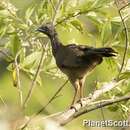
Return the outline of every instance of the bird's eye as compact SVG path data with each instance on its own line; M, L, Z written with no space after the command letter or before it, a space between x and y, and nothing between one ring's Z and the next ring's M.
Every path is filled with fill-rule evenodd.
M47 31L49 29L46 27L44 27L44 30Z

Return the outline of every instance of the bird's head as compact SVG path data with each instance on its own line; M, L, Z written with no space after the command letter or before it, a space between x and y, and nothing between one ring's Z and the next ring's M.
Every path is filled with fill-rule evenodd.
M37 31L41 32L49 36L54 35L56 33L54 25L51 23L47 23L43 25L38 28Z

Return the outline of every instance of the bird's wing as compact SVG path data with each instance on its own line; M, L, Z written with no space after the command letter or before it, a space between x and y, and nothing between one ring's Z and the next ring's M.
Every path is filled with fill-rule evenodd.
M89 55L91 54L87 53L92 47L85 46L83 45L78 45L73 44L65 46L64 52L65 54L64 60L63 60L62 64L64 67L73 68L87 67L88 65L88 67L93 64L94 61L96 61L95 57L93 56L95 55Z

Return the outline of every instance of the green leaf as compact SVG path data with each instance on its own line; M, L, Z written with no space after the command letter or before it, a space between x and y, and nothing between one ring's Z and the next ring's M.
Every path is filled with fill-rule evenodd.
M119 24L122 22L120 16L115 16L117 17L114 17L110 20L113 22L115 22Z
M130 79L130 71L129 71L122 73L119 78L122 79Z
M71 22L71 23L76 29L82 33L83 33L83 26L80 20L76 19L72 21Z
M122 109L124 112L128 112L129 108L125 105L121 104Z
M27 49L23 48L21 49L20 58L20 62L23 62L25 58L26 50Z
M9 48L11 52L13 57L15 57L17 53L21 48L21 42L19 37L16 33L10 36L10 41L8 47Z
M30 18L34 11L35 7L31 6L33 7L29 7L26 12L25 15L25 19L28 20Z
M28 29L28 25L26 24L25 24L21 23L23 24L19 23L18 25L20 29L27 30Z
M7 29L7 24L5 27L5 25L0 23L0 35L2 38L5 34Z
M81 12L85 12L89 10L90 9L91 9L93 2L92 0L87 0L83 2L82 3L79 8Z
M117 105L111 105L113 106L109 106L108 109L113 112L116 112L119 108L119 106Z
M32 53L25 58L21 64L21 67L25 68L23 67L30 69L34 64L36 61L38 64L39 59L41 55L41 52L34 52Z
M42 84L42 80L40 76L41 75L38 75L37 80L36 80L39 85L41 86Z
M93 8L103 7L101 6L108 4L106 3L110 3L110 0L95 0L93 4L92 5Z
M15 63L11 63L7 66L7 70L12 71L13 71L14 67L13 69L13 64Z
M10 16L9 12L6 10L0 10L0 18L8 18L6 17Z
M87 14L87 16L94 24L98 26L103 23L103 22L98 15L94 12L91 12Z
M118 53L119 51L120 55L124 55L125 45L122 45L117 42L118 43L112 46L117 50ZM130 52L130 47L128 47L127 50L127 54L126 54L130 59L130 54L129 56Z
M103 44L108 42L112 37L111 23L109 22L105 22L107 23L104 23L102 28L101 35L101 40Z

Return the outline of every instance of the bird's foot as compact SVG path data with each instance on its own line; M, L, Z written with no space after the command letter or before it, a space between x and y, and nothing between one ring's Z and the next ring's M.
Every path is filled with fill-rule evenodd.
M77 111L78 113L78 110L82 107L82 103L81 102L83 101L80 100L70 106L70 109L74 109L76 113Z
M82 107L84 107L86 104L86 99L85 98L81 98L78 102L81 106Z
M77 102L77 103L72 104L70 107L70 109L75 109L75 113L76 112L82 107L86 106L86 101L89 99L91 99L92 95L91 93L88 97L89 98L80 98Z
M72 106L71 104L70 109L74 109L76 111L74 112L78 112L77 108L73 105Z
M87 100L92 98L92 94L88 94L90 95L86 98L79 98L81 99L77 102L80 103L81 107L84 107L87 103L86 102Z

